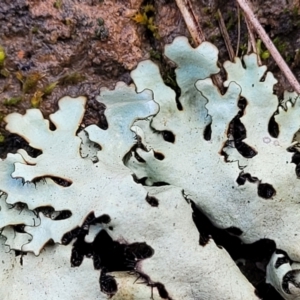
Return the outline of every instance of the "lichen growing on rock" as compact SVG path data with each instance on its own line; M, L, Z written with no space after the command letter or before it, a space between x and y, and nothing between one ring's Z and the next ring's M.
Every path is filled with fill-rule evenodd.
M45 119L39 109L28 109L25 115L14 113L5 118L7 130L27 141L29 148L37 150L36 156L22 148L15 154L9 154L0 163L0 222L2 238L1 250L5 261L0 274L2 282L9 284L14 280L18 283L18 290L8 294L0 288L0 296L4 299L17 299L20 293L31 299L42 293L50 293L56 297L62 292L60 285L64 284L64 299L101 298L148 299L154 290L153 299L257 299L254 288L242 274L225 249L217 247L219 242L204 236L200 228L200 236L194 224L198 208L217 227L237 235L243 245L264 245L256 253L260 260L271 260L268 266L268 280L287 300L299 294L299 283L296 276L291 279L281 271L276 272L276 254L283 250L289 258L287 272L292 271L290 265L300 259L298 232L300 228L297 198L298 179L295 173L298 149L293 137L300 126L298 119L299 105L296 94L287 94L283 107L273 93L274 77L263 67L258 67L255 54L223 64L227 73L226 92L222 95L210 77L218 72L218 49L206 41L196 48L192 48L185 37L177 37L165 50L165 55L177 65L176 78L180 91L180 95L165 84L156 65L150 61L142 61L132 73L134 86L119 82L114 90L101 89L98 101L106 106L105 116L109 127L105 131L95 124L82 129L80 125L85 111L86 97L65 97L59 101L59 110ZM29 283L35 275L40 278L47 276L47 285L33 290ZM237 146L237 124L247 133L239 140L252 155ZM273 114L279 131L276 136L268 130ZM30 274L26 283L20 283L21 270ZM21 255L20 264L12 254L12 250ZM137 279L143 283L139 289L133 282ZM84 285L78 284L81 276L85 278ZM292 184L294 189L287 189L288 184ZM101 292L94 287L99 284ZM5 253L6 246L11 252ZM282 287L284 277L286 287Z

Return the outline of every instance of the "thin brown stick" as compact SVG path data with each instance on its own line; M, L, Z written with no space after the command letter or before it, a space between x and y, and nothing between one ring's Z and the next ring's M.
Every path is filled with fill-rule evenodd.
M300 94L300 85L296 78L284 60L263 28L249 6L246 0L237 0L237 1L242 9L250 24L251 24L258 34L275 61L289 82L290 84L297 93Z
M249 36L249 40L252 47L252 51L256 54L257 54L257 61L260 66L262 64L261 61L259 54L257 50L257 47L255 37L253 31L253 29L249 21L248 20L248 19L245 15L245 20L247 27Z
M196 46L200 45L204 40L205 42L205 36L199 23L194 13L190 0L175 0L178 7L183 17L187 27ZM223 91L223 87L221 78L219 74L215 74L217 75L212 75L212 79L214 83L219 89L221 91Z
M205 36L194 13L192 7L192 6L189 0L176 0L177 5L184 19L188 29L191 35L193 40L197 46L201 44L205 40Z
M235 56L234 50L232 46L228 32L221 12L218 8L217 12L218 16L218 21L220 29L222 35L228 52L230 60L233 61Z
M241 29L241 25L240 10L239 5L237 5L237 9L238 21L238 38L237 43L235 56L238 56L239 49L240 45L240 41Z

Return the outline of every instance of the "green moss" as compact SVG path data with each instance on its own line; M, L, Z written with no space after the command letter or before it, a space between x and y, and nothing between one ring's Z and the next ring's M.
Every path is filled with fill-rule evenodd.
M5 99L3 104L7 106L12 106L16 105L22 101L22 97L18 96L17 97L13 97L9 99Z
M287 43L281 40L281 38L277 37L273 40L273 42L275 46L282 56L284 56L285 52L287 48Z
M1 68L4 64L4 63L6 56L5 50L0 44L0 66Z
M98 26L103 26L104 24L104 19L102 18L98 18L97 20Z
M176 90L178 87L178 85L176 81L176 78L173 73L174 72L168 71L164 74L163 75L163 80L165 84L169 86L174 90Z
M15 73L16 78L17 78L23 85L24 79L22 72L18 71Z
M6 68L2 68L1 70L0 68L0 75L7 78L10 74L10 73Z
M105 41L107 40L109 36L109 32L107 28L103 25L101 26L100 26L96 29L95 30L95 38L101 40L101 41Z
M56 81L54 82L49 84L45 87L43 91L44 95L46 95L46 96L51 94L53 90L54 90L58 83L58 81Z
M205 21L204 24L205 27L210 28L212 29L214 26L214 24L210 21Z
M2 122L4 120L5 116L6 115L0 112L0 122Z
M56 0L53 5L53 7L55 7L57 9L61 9L63 3L62 0Z
M26 94L31 92L35 90L39 81L43 78L43 75L37 72L33 72L25 77L22 75L23 79L20 80L23 82L22 91Z
M68 26L71 26L73 23L72 19L68 18L64 19L64 24Z
M299 8L296 6L292 9L292 13L293 17L297 17L295 18L299 17Z
M76 84L85 80L86 78L85 76L77 72L72 72L74 73L69 73L63 76L59 79L59 83L62 85L71 85Z
M39 27L37 26L35 26L31 28L31 32L34 34L37 34L39 30Z
M206 14L206 15L211 13L211 9L208 7L204 7L202 10L203 13Z
M262 44L262 42L259 38L256 43L257 52L261 59L264 60L268 59L270 57L270 53L267 49L266 50Z
M42 102L42 98L44 94L43 92L38 90L39 91L36 91L30 101L31 105L33 108L37 108L39 107L41 102Z
M155 39L159 39L160 37L158 32L158 28L155 23L154 19L155 13L155 8L153 5L149 4L146 5L141 7L140 11L133 16L132 20L139 24L144 25L152 34Z
M218 34L213 35L209 36L209 41L213 44L217 43L216 42L220 37L220 35Z
M270 53L267 49L265 52L264 50L261 54L261 58L264 60L268 59L270 57Z
M104 19L100 17L100 18L97 19L97 22L98 26L95 30L95 38L98 39L102 41L106 41L108 39L109 35L109 31L107 27L105 25Z
M5 141L5 137L1 132L0 134L0 143L3 143Z
M234 26L235 22L235 18L233 12L230 11L229 14L229 19L226 23L226 28L228 31L232 29Z
M288 54L289 55L286 55L285 59L286 63L290 63L294 60L293 59L292 55Z
M248 46L245 42L244 44L240 44L239 49L239 55L242 56L246 54L248 49Z
M152 59L157 60L161 60L162 58L162 53L158 51L151 49L149 52L151 60Z

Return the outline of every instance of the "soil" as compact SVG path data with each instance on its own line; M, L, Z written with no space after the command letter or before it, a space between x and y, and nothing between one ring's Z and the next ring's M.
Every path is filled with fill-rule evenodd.
M152 58L160 65L164 78L174 66L162 57L164 46L172 41L177 36L184 35L190 37L182 16L174 0L41 0L2 0L0 7L0 50L4 51L6 58L0 65L0 146L1 157L19 146L21 142L16 142L14 137L8 137L3 119L8 114L14 112L25 113L26 108L39 107L46 118L57 109L57 101L66 94L73 97L84 95L88 98L87 109L83 123L83 127L95 123L105 128L104 106L96 100L102 87L113 89L118 80L131 83L130 73L141 60ZM300 0L252 0L251 5L259 20L296 76L300 79ZM243 17L234 0L192 0L192 5L207 39L218 47L220 52L219 57L221 63L229 59L223 38L220 32L216 14L217 8L221 11L233 46L239 56L247 53L248 43L248 31ZM279 81L274 91L281 99L284 89L292 89L271 56L270 57L262 61ZM154 9L151 13L154 18L154 24L158 28L152 31L132 19L138 12L142 12L146 4L153 5ZM260 271L256 271L257 277L250 272L256 267L248 263L243 269L253 283L257 283L265 275ZM240 33L238 28L240 14ZM262 51L266 50L262 44Z

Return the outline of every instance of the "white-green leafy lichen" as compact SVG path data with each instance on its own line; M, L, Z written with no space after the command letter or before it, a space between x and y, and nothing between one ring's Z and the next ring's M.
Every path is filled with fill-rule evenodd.
M35 298L46 299L50 293L53 300L63 295L63 299L107 299L108 295L116 299L149 299L154 288L153 299L258 299L254 288L242 274L225 249L220 249L212 238L205 247L199 245L199 234L193 222L191 203L195 203L214 225L222 229L239 228L241 242L247 244L268 239L289 257L287 268L277 268L275 251L267 269L267 281L273 285L285 299L298 299L300 282L295 275L291 280L286 274L293 268L297 270L300 259L299 210L297 197L299 186L292 155L298 151L297 132L300 126L298 95L288 92L281 103L273 93L274 77L258 64L255 54L223 64L228 78L223 82L226 90L223 95L212 81L211 76L218 73L218 49L206 41L196 48L192 48L185 37L177 37L165 50L165 55L177 65L175 73L180 93L179 100L174 90L164 84L158 66L149 60L141 62L132 73L133 85L118 83L114 90L101 89L98 100L106 105L107 130L91 125L78 132L85 110L86 99L65 97L59 101L59 110L49 117L55 127L54 131L38 109L28 110L25 115L14 113L6 117L7 130L24 138L31 147L41 151L40 155L33 157L21 148L17 154L10 154L0 162L0 224L3 262L0 277L5 284L18 284L18 288L7 292L0 287L0 299L30 299ZM103 264L95 268L101 270L99 291L99 271L94 269L98 249L88 253L94 261L94 266L86 257L80 267L72 268L70 258L80 238L80 233L70 238L70 245L63 245L65 237L79 227L86 231L85 242L90 246L102 230L106 230L113 240L125 245L145 243L154 250L151 255L141 254L130 257L122 253L131 267L131 273L119 273ZM255 155L247 156L238 147L233 120L239 118L246 131L243 142ZM268 131L270 120L273 114L279 130L277 137ZM107 221L87 223L86 219L92 212L97 219L108 215ZM108 280L119 283L117 290L107 287ZM22 265L12 250L22 251ZM293 289L289 283L283 287L283 277L293 283ZM239 101L244 101L245 108L240 112ZM139 285L133 283L138 277L144 284ZM154 204L145 201L153 196ZM33 280L38 288L30 287ZM22 283L24 272L28 274ZM103 275L109 274L105 282Z

